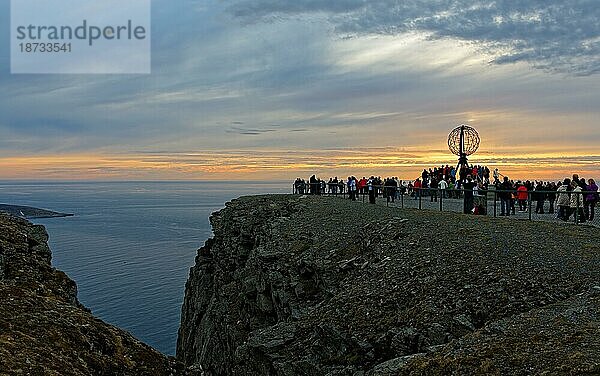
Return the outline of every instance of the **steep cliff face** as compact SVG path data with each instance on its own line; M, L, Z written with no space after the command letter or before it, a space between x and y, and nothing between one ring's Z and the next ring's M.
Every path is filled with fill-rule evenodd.
M135 339L130 334L96 319L77 301L77 286L66 274L51 267L51 252L47 244L48 236L44 228L5 214L0 214L0 375L171 375L178 374L177 363Z
M200 250L186 286L177 351L178 360L217 375L343 375L448 374L452 373L489 374L513 373L525 369L533 373L600 372L599 300L600 288L600 232L596 229L423 212L377 207L333 198L278 196L238 198L210 218L215 234Z

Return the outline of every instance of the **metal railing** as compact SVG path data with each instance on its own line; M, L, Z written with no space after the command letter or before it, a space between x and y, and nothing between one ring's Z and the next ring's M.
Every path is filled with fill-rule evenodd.
M503 215L508 216L513 216L518 219L537 220L560 220L577 224L586 223L599 226L600 222L595 215L595 207L599 200L591 201L585 199L592 192L584 191L540 191L496 190L494 186L487 190L478 190L427 188L411 188L379 185L357 189L353 194L355 200L365 202L369 201L369 196L375 196L375 203L382 204L382 198L387 206L425 210L448 211L490 216L495 218ZM326 185L325 189L315 187L311 190L300 192L294 185L292 189L294 194L314 194L347 198L352 198L346 186L338 185L338 189L331 188ZM568 195L568 206L558 206L558 195ZM575 199L571 198L576 195Z

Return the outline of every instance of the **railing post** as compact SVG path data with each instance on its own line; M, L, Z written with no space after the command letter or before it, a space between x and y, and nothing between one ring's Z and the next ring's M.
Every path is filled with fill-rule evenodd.
M403 210L404 206L404 192L401 191L401 207Z
M418 188L419 196L419 210L423 209L422 208L422 194L423 192L421 188Z

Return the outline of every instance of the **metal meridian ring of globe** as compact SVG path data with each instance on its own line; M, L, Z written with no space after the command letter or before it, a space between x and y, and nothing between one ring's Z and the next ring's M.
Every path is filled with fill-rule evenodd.
M458 156L469 156L474 154L478 150L480 143L480 138L478 132L472 127L465 125L460 125L449 134L448 143L449 148L452 153ZM462 137L462 143L460 142Z

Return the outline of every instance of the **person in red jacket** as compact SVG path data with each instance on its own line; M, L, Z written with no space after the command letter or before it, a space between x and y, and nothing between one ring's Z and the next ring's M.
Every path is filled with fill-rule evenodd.
M362 194L366 194L367 192L367 180L364 176L358 183L358 192L360 192Z
M417 178L414 183L413 187L415 194L415 199L417 199L420 197L421 193L422 183L419 178Z
M528 198L529 196L527 187L519 182L518 184L517 193L517 197L519 204L519 211L521 212L525 212L527 208L527 204Z

